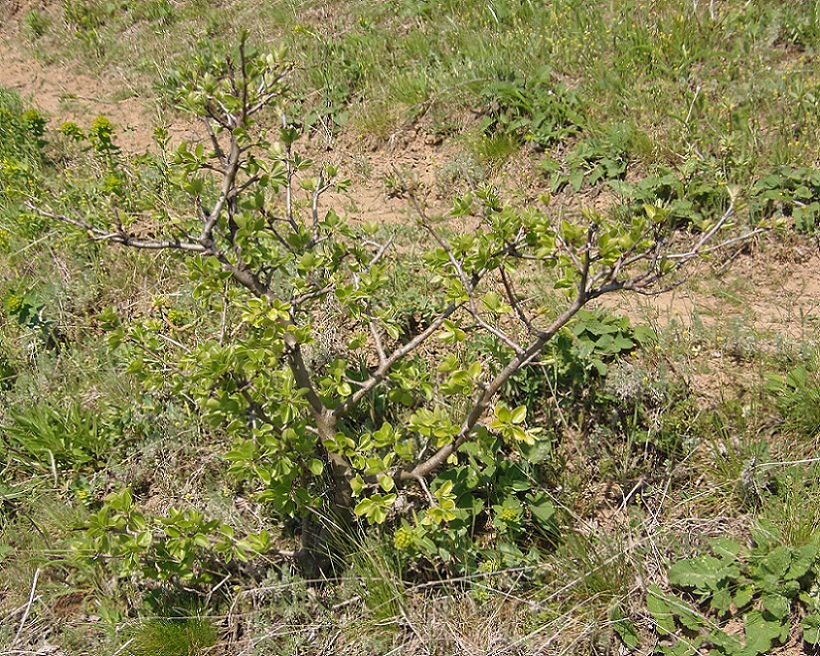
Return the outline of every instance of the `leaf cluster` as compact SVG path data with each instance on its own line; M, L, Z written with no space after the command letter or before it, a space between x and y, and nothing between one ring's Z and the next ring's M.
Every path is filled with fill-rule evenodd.
M581 100L577 92L570 89L554 75L550 68L545 68L529 78L516 73L481 85L480 95L485 111L480 130L486 135L501 134L513 135L525 142L529 142L542 150L556 143L565 142L568 138L584 129L585 125Z
M820 608L817 601L818 578L820 561L820 539L816 533L806 545L794 547L783 544L777 527L761 520L752 533L754 547L748 549L730 539L720 538L710 542L711 555L704 555L678 561L669 570L670 586L691 595L694 605L681 598L665 593L658 586L650 586L646 603L655 620L658 633L670 641L658 647L661 653L676 654L696 654L701 647L708 647L718 654L749 656L766 653L774 646L785 642L791 632L793 623L798 620L803 630L803 640L810 645L820 644ZM727 622L733 618L741 619L744 627L743 638L726 631Z

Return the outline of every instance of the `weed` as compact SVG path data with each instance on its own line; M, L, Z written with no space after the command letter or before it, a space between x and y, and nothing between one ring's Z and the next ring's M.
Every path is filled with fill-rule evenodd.
M552 173L551 184L553 191L558 191L568 183L576 193L585 184L594 185L602 181L621 179L626 174L633 133L630 124L617 124L611 128L605 136L599 138L593 137L580 141L566 156L566 166L569 172L556 171ZM549 159L542 163L542 169L550 171Z
M28 12L24 19L26 30L26 35L30 40L34 41L45 35L49 30L51 22L43 13L35 9Z
M208 619L200 618L155 618L142 621L127 632L128 640L123 646L126 654L133 656L204 656L211 652L218 639L218 631Z
M817 645L817 471L778 461L812 456L820 428L814 321L806 318L802 346L784 353L767 395L731 385L705 389L685 368L714 369L719 351L741 370L770 371L767 337L736 322L696 328L697 344L672 320L656 354L633 324L605 313L579 316L545 352L500 389L506 400L480 416L481 438L454 452L428 486L392 486L388 478L408 461L453 439L457 415L511 352L501 339L478 341L473 320L440 325L439 338L393 371L336 430L355 442L337 448L362 475L354 526L383 521L367 541L339 547L350 565L317 589L269 560L276 550L261 532L294 504L311 514L328 496L305 497L303 482L328 476L330 459L310 453L310 432L295 440L306 395L292 394L293 376L271 376L289 350L247 346L246 337L262 340L275 329L235 291L221 304L225 271L196 257L189 286L175 258L107 256L78 237L57 237L20 202L53 191L59 208L98 227L151 236L168 227L173 238L200 234L186 201L196 185L181 189L167 175L172 158L223 164L194 148L153 160L120 152L109 121L66 127L61 136L12 92L0 89L0 268L8 273L2 285L0 389L6 476L0 488L2 616L26 605L35 568L44 567L27 630L45 626L67 651L104 650L148 654L207 652L220 632L167 610L135 627L128 647L117 632L140 601L158 591L188 587L223 611L215 586L236 600L235 634L259 652L375 651L612 653L640 649L636 618L652 618L662 634L658 651L756 654L780 643L786 631ZM565 190L550 206L550 229L574 216L576 192L590 197L609 186L620 199L609 244L628 238L634 220L648 218L705 235L734 200L737 226L765 219L812 235L818 232L818 11L811 3L709 3L690 0L532 3L526 0L276 2L69 0L19 16L36 55L138 80L159 68L167 108L182 98L183 80L168 65L193 50L207 60L240 24L289 46L295 95L286 112L309 130L332 136L347 130L383 139L406 126L464 149L436 172L441 196L464 191L453 212L463 218L508 161L541 159L542 185ZM350 343L369 343L373 322L388 354L428 330L445 307L442 282L456 268L509 250L515 235L504 235L480 253L459 247L453 262L415 261L424 238L410 223L359 233L355 221L344 251L320 235L317 259L342 263L332 277L306 276L287 300L292 318L312 326L315 343L304 351L322 403L361 386L378 364L378 354L351 353ZM279 290L312 267L309 257L281 264L277 238L250 243L260 204L276 229L285 226L278 159L246 160L268 185L260 197L244 197L214 241L240 236L225 258L251 257L250 269ZM759 521L748 547L715 542L708 561L680 560L683 531L670 516L681 510ZM228 459L238 478L220 511L253 534L249 541L207 516L199 490L226 444L225 432L236 439ZM101 619L87 645L47 613L69 581ZM585 502L592 480L626 490L645 478L663 492L611 515ZM520 301L542 318L554 316L562 295L542 293L564 273L519 268ZM620 512L652 524L652 550L684 564L645 569ZM366 319L356 328L340 316L338 298L301 312L292 301L331 285ZM109 356L96 337L103 308L116 305L122 327L141 317L137 332L113 329L121 348ZM742 311L758 289L720 283L721 313ZM420 190L418 174L404 169L381 180L388 194L405 198ZM381 291L369 240L392 237L401 257L384 267ZM189 493L191 506L155 518L143 504L147 498L165 508ZM485 203L486 218L502 227L512 211L498 200ZM476 321L499 309L497 286L477 302ZM644 606L634 580L659 583L668 573L672 588L653 588ZM261 128L279 128L278 108L259 116ZM310 185L303 161L289 157L297 181ZM168 375L174 366L194 373L191 387ZM200 208L213 208L219 192L204 188ZM310 213L310 198L293 205L296 220ZM134 498L102 496L132 483ZM84 558L63 560L68 537ZM210 429L189 395L193 393L214 421ZM530 636L515 635L523 617L535 628ZM362 158L355 172L367 180L373 168ZM0 634L12 641L20 614ZM457 280L445 293L462 303ZM269 483L294 476L292 487ZM440 575L459 574L436 587Z
M724 402L716 408L700 416L697 423L697 432L705 436L708 460L705 466L712 484L708 494L717 497L716 503L724 508L749 510L759 508L768 494L769 475L757 465L768 460L769 442L758 434L756 423L758 419L756 406L732 399Z
M382 178L382 182L387 196L393 198L403 198L413 195L417 195L421 187L421 183L417 172L406 166L403 165L386 173Z
M700 230L708 230L713 216L724 211L728 199L726 187L710 163L691 158L679 173L667 167L659 167L635 183L626 182L616 178L608 180L608 185L630 202L627 207L617 210L625 216L631 213L643 211L646 205L657 205L668 216L669 220L682 227L693 226ZM554 181L559 184L564 180L573 183L565 174L557 173L552 176ZM575 184L583 184L584 177L577 172ZM607 172L599 172L599 177Z
M372 136L385 142L397 131L399 123L397 115L389 105L371 102L361 107L352 117L353 128L363 136Z
M4 441L8 459L21 467L42 473L53 472L56 478L58 469L75 475L87 468L93 469L104 465L110 457L115 437L100 420L97 414L86 411L76 403L66 408L54 408L43 405L12 410L7 414L6 421L2 428L5 437Z
M22 194L30 193L36 184L43 161L42 148L47 121L40 113L33 109L25 109L17 94L0 87L0 184L0 199L6 201L0 211L0 217L10 211L13 206L7 201L15 200Z
M582 104L579 96L553 77L550 68L537 72L531 79L523 79L516 74L482 86L481 96L486 108L486 115L481 126L482 132L488 136L504 134L511 143L530 142L543 149L555 142L561 142L582 129L584 123L580 109Z
M774 525L762 521L752 530L753 548L748 550L738 543L726 538L714 539L709 546L712 554L679 561L669 569L669 583L676 588L691 593L695 601L694 606L662 591L655 585L649 587L647 605L655 618L658 632L664 639L659 652L666 654L695 653L702 647L709 647L719 654L753 656L766 653L775 646L784 643L790 635L793 612L801 609L803 616L800 624L805 642L812 646L820 643L820 607L817 603L816 592L820 561L820 551L816 534L802 547L793 547L782 543L782 537ZM743 640L735 633L726 630L728 619L742 618Z
M806 167L796 168L781 166L759 180L752 189L751 197L761 215L770 215L775 212L792 218L796 229L810 233L815 233L820 225L820 170Z
M174 5L168 0L148 0L140 3L134 6L134 20L145 20L156 23L164 29L170 27L176 19L177 15Z
M482 134L474 143L472 149L477 160L491 172L497 172L502 168L509 158L519 150L521 143L518 136L505 132L490 135Z
M788 428L794 431L803 439L814 440L820 433L820 384L814 366L800 365L793 369L785 376L774 374L769 375L768 387L777 394L780 408ZM810 359L813 364L816 359L817 354Z
M817 464L807 467L796 465L763 462L761 468L771 470L776 467L783 470L770 473L771 481L769 485L773 490L772 497L762 510L761 517L777 527L784 544L793 548L800 548L812 542L820 529L820 484L818 484L818 473L820 469Z
M349 584L364 601L370 616L376 622L388 621L400 616L405 602L405 593L402 581L404 574L404 565L392 543L378 537L364 537L352 545L352 555L350 559Z
M436 186L442 195L452 195L454 190L461 191L471 190L481 183L486 181L489 172L486 166L480 163L475 155L464 154L455 156L442 165L436 172Z
M358 176L359 180L363 182L370 180L373 173L374 167L370 159L367 155L354 155L351 162L354 173Z

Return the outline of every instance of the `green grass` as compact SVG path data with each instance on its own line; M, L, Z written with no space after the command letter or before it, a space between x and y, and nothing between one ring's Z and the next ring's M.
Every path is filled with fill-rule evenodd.
M217 630L209 620L198 618L160 618L145 620L129 631L127 642L123 645L125 653L131 656L203 656L211 652L219 637Z
M654 144L655 158L677 167L686 155L714 158L732 183L764 167L800 162L817 154L814 55L819 40L815 9L798 10L790 3L725 7L713 21L706 8L681 0L648 3L626 0L608 4L562 1L543 6L524 0L438 2L434 11L428 2L275 2L260 9L252 0L237 0L214 7L197 3L174 5L160 0L127 7L95 0L73 0L50 10L54 20L30 13L28 22L37 53L62 53L103 71L127 59L131 69L149 85L158 76L171 86L167 65L186 55L198 38L229 41L235 36L229 23L287 44L297 63L296 83L306 101L308 123L338 129L357 116L385 115L378 109L387 107L401 119L417 117L436 104L457 113L500 102L485 93L503 81L519 93L536 78L560 82L579 95L579 109L593 133L622 122L632 125ZM384 137L384 126L354 119L354 129ZM536 114L548 99L534 97Z

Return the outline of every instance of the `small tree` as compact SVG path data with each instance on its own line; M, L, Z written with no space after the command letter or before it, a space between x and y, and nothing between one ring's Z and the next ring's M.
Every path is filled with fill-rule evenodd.
M153 196L151 209L164 220L150 237L139 236L134 217L115 208L106 216L85 217L37 208L40 213L81 228L91 239L137 249L174 250L191 255L190 268L198 296L224 295L227 283L241 322L229 339L223 334L181 351L170 367L149 344L160 326L139 326L128 337L148 344L132 370L153 376L152 362L162 364L167 379L197 401L205 418L227 427L237 441L228 456L234 472L258 484L259 498L271 504L280 516L306 519L301 555L307 563L316 545L313 517L329 518L343 526L356 515L378 525L396 512L401 489L416 488L415 516L396 533L396 544L436 552L430 537L460 516L457 501L480 463L499 464L509 452L530 447L539 440L538 429L528 426L526 407L510 407L499 394L513 375L534 362L579 310L602 295L618 292L656 293L660 282L693 260L733 241L715 244L733 216L733 206L697 235L675 235L664 207L648 205L624 224L588 210L581 224L553 216L544 197L540 206L521 209L506 204L486 185L455 201L452 215L470 223L467 230L450 235L413 199L419 225L434 243L423 259L435 297L429 317L411 329L401 323L388 274L401 255L370 226L354 224L321 205L326 193L348 187L335 165L316 165L293 150L300 133L283 119L280 128L270 128L283 114L289 65L280 51L262 55L242 41L235 54L220 58L202 54L182 76L178 106L203 122L206 144L182 144L171 157L166 178L190 199L192 212L182 216ZM305 351L315 340L315 323L331 301L341 318L346 342L339 355L320 367L309 366ZM550 505L533 490L522 505L515 497L494 512L506 529L525 512L549 522ZM562 307L545 307L520 280L525 275L557 290ZM494 358L466 348L477 333L488 336L498 344ZM434 357L418 357L434 340L446 346ZM115 175L123 166L110 147L104 153ZM389 413L364 410L388 405L395 409Z

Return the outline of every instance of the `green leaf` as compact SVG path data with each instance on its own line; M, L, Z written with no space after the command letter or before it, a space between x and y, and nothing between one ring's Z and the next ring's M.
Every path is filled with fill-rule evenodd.
M153 540L152 532L148 531L145 531L138 534L136 538L136 543L139 547L143 549L147 549L151 544Z
M669 597L663 593L657 585L651 584L648 587L646 603L648 609L652 615L658 631L659 635L674 635L677 630L675 619L675 614L673 610L680 602L673 597Z
M671 584L689 588L693 588L701 592L712 592L716 590L718 582L724 578L724 566L722 561L710 556L700 556L695 558L680 560L671 567L669 573L669 580Z
M195 544L201 548L205 549L210 547L211 545L210 541L207 536L201 533L197 533L193 539Z
M371 499L363 499L356 505L354 509L354 513L358 516L366 516L371 512L373 507L373 503Z
M445 320L443 323L443 327L439 334L439 339L446 342L462 342L466 337L466 333L451 320Z
M752 610L745 616L745 645L741 656L754 656L767 653L772 647L774 642L784 640L784 628L786 638L788 634L788 624L766 619L760 611Z
M614 631L618 636L627 648L631 650L636 648L640 643L640 637L632 621L625 615L620 607L616 607L610 613L610 620Z
M729 635L722 628L716 627L709 632L707 641L719 649L711 652L710 650L710 654L724 654L727 656L739 656L742 652L743 644L737 635Z
M321 460L314 458L309 462L308 467L311 473L316 476L320 476L324 470L324 464Z
M810 572L817 563L820 552L817 545L813 544L808 544L792 553L792 560L785 578L789 580L796 580L800 579Z
M764 594L761 598L764 607L772 616L779 620L785 620L789 615L791 608L790 600L787 598L779 594Z
M513 410L510 419L513 424L519 424L523 423L526 418L527 410L526 406L521 405Z
M544 528L552 529L557 527L555 520L555 506L549 499L542 496L532 497L528 507L534 519Z
M733 597L730 591L725 587L716 591L709 602L710 607L722 616L728 613L731 607L733 601Z
M579 168L571 171L569 178L569 182L575 192L578 193L583 185L585 175L585 171Z
M507 424L511 423L512 413L510 409L502 401L495 406L494 412L497 418L497 422L493 422L491 425L492 428L499 428Z
M639 344L643 346L656 343L658 340L657 332L651 327L643 325L637 325L632 330L632 336Z
M752 601L756 591L755 587L751 585L746 585L738 588L734 593L733 602L738 609L742 609Z
M361 493L365 486L365 481L358 473L350 482L351 489L354 495L357 496Z
M820 644L820 612L815 611L805 616L801 622L801 626L803 629L803 640L807 643L814 646Z
M734 561L743 548L736 542L726 538L717 538L711 541L710 546L713 553L725 562Z

